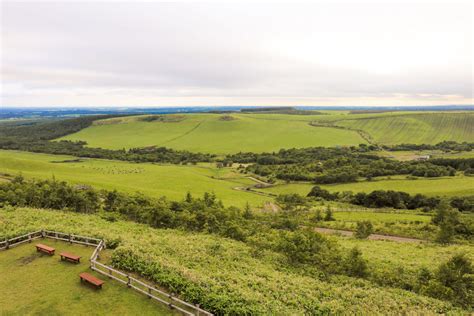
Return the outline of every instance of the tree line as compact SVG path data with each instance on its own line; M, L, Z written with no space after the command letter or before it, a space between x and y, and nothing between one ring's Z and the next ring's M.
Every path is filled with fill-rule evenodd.
M294 149L282 149L278 152L268 153L240 153L228 156L227 160L234 163L251 164L242 169L246 172L253 173L267 177L271 183L277 179L288 181L308 181L317 184L345 183L354 182L363 177L368 180L380 176L407 175L421 177L431 177L454 176L459 171L464 171L467 175L474 166L474 159L435 159L428 161L397 161L366 152L367 146L360 146L356 147L336 148L327 148L321 147Z

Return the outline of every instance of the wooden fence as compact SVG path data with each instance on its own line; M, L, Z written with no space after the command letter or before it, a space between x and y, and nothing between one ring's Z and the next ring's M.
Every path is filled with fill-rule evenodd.
M48 238L95 247L95 248L89 260L91 269L97 272L126 285L131 288L145 295L149 298L157 301L166 305L170 308L178 311L185 315L206 315L211 316L213 314L202 309L197 305L186 302L174 296L148 284L147 284L131 275L115 269L98 261L100 251L106 248L104 240L95 238L47 230L41 230L8 239L0 242L0 250L6 250L21 244L26 243L39 238Z

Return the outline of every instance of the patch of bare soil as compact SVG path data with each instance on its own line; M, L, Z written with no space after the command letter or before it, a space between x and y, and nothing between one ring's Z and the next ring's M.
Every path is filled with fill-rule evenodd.
M230 115L223 115L219 117L219 120L224 121L228 121L239 120L235 117Z
M33 254L28 256L22 257L17 260L19 265L22 266L28 265L28 264L32 262L36 259L40 257L42 255L39 253L35 253Z

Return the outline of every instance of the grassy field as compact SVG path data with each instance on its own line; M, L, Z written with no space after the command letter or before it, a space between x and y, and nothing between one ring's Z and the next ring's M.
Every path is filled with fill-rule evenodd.
M357 132L324 127L313 127L309 125L310 118L305 116L285 115L286 119L278 120L273 120L271 115L259 115L249 116L242 114L232 114L233 120L221 120L222 115L212 114L188 114L179 122L147 122L141 121L139 117L131 117L118 120L100 121L96 124L77 133L61 138L71 140L86 140L89 146L115 149L150 146L155 145L184 150L222 154L244 151L260 152L269 151L276 151L282 148L307 147L314 146L356 145L365 142Z
M376 142L384 144L412 143L419 144L435 144L442 141L451 140L460 142L467 141L473 141L474 137L474 113L456 113L452 114L448 113L410 114L405 115L354 119L340 121L335 124L353 129L359 129L368 133Z
M308 222L317 227L322 227L341 230L350 230L355 231L359 221L369 221L373 224L374 233L423 239L433 241L439 229L431 223L431 214L419 213L414 211L382 209L366 209L354 206L350 207L340 203L327 203L322 207L318 207L323 215L326 208L329 205L333 211L334 220L330 221Z
M181 287L187 284L193 289L190 293L201 293L203 306L217 301L228 310L236 311L251 307L263 314L293 315L321 311L332 314L426 314L453 312L462 313L454 309L450 304L402 290L378 286L366 280L340 276L320 279L294 270L282 268L282 255L268 251L256 255L247 244L211 235L171 230L160 230L129 222L116 221L112 223L93 215L88 215L30 209L0 210L0 236L4 236L40 228L63 230L104 238L108 240L122 240L119 249L130 251L142 260L150 261L161 270L160 275L167 280L175 280ZM401 248L389 242L380 243L373 249L365 249L374 262L393 260L400 264L414 264L414 257L405 255L408 248ZM416 254L423 258L423 262L438 262L448 259L448 253L456 252L459 246L451 246L419 245ZM352 240L340 238L346 248ZM472 250L472 246L463 246L466 251ZM428 265L429 270L434 270L435 265Z
M73 134L66 136L60 139L87 141L89 146L116 149L150 146L154 145L191 151L221 154L249 151L255 152L274 151L284 148L297 148L315 146L338 146L355 145L366 142L356 130L362 130L378 143L388 144L405 143L426 143L433 144L444 140L469 141L474 140L474 113L389 112L370 114L350 114L346 112L337 111L319 115L257 114L231 114L232 120L223 120L221 114L189 114L169 116L169 121L160 121L144 122L140 116L98 121L92 126ZM347 129L310 126L309 122L318 122L322 124L333 124Z
M403 176L392 176L391 179L384 178L371 181L364 181L352 183L325 185L320 186L332 192L342 192L346 191L359 192L364 192L369 193L375 190L388 190L403 191L412 194L418 193L430 196L461 196L474 195L474 177L461 175L453 177L427 178L419 178L415 180L410 180ZM302 195L307 195L314 185L307 183L291 183L289 184L282 184L267 188L259 189L259 191L276 194L295 193Z
M130 193L141 192L147 195L156 197L165 196L171 199L181 200L188 191L197 197L205 192L213 192L228 206L232 205L242 207L248 202L255 207L272 198L243 191L239 191L232 188L253 184L253 181L228 168L219 169L207 164L192 166L170 165L161 165L146 163L141 164L95 159L85 159L81 162L60 162L74 157L23 152L7 151L0 150L0 172L13 175L21 173L23 176L41 179L54 177L59 180L63 180L76 184L86 184L99 188L122 191Z
M145 296L130 290L125 286L117 282L107 279L102 290L96 290L87 285L81 284L78 277L79 273L86 271L102 279L105 278L89 270L87 258L92 254L93 248L48 240L40 240L41 243L54 247L59 252L65 251L84 257L80 264L61 262L58 255L52 256L38 254L33 244L24 244L6 251L0 251L0 286L2 290L0 297L0 315L7 315L160 315L168 315L172 314L171 310L164 306L149 300Z

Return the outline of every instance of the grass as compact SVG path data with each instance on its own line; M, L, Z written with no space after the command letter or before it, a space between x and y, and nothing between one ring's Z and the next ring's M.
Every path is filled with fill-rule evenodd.
M402 143L429 144L435 144L442 141L451 140L460 142L467 141L472 141L474 138L474 113L469 112L465 113L420 113L403 115L383 116L344 120L337 122L337 125L353 129L359 129L368 133L376 142L389 145Z
M416 238L428 240L433 240L438 232L438 228L431 223L431 214L418 213L414 211L383 209L367 209L354 207L350 208L343 204L339 203L329 203L329 205L334 212L333 216L335 220L331 221L320 221L316 223L312 222L314 226L343 230L350 230L355 231L359 221L370 221L374 229L374 233ZM324 212L320 213L323 215L327 206L317 207Z
M386 177L379 178L372 181L363 181L351 183L324 185L319 185L323 188L331 192L338 192L351 191L355 193L360 192L370 193L375 190L388 190L403 191L413 195L418 193L430 196L463 196L474 195L474 177L470 176L458 175L454 177L424 178L418 178L415 180L406 179L406 176L393 176L389 179ZM276 194L297 193L306 196L315 184L305 183L291 183L289 184L280 184L270 188L259 189L259 191Z
M210 153L223 154L245 151L257 152L276 151L282 148L298 148L316 146L346 146L367 143L357 131L363 131L378 143L385 144L410 143L422 143L433 144L446 140L452 140L461 142L474 140L474 112L390 112L367 114L350 114L346 112L336 111L320 115L256 114L231 114L233 120L221 120L222 115L214 114L182 114L177 120L144 122L140 116L98 121L92 126L73 134L65 136L61 139L86 141L89 146L116 149L151 146L163 146L176 149ZM333 124L347 129L309 125L310 121L322 124Z
M170 165L162 165L146 163L137 164L119 161L92 159L85 159L81 162L56 163L73 158L69 156L64 156L0 150L0 172L13 175L21 173L23 176L41 179L54 177L59 180L63 180L75 184L87 184L101 189L116 190L130 193L141 192L146 195L158 197L163 196L176 200L182 199L188 191L197 197L206 192L213 192L228 206L232 205L242 207L248 202L254 206L258 206L271 199L257 194L235 190L236 187L250 184L254 182L229 168L218 169L209 164L205 164L194 166Z
M367 181L343 184L325 185L322 187L332 192L341 192L348 191L369 193L375 190L386 190L403 191L412 194L416 194L418 193L430 196L461 196L474 195L474 177L459 175L454 177L424 178L418 178L415 180L409 180L402 176L398 177L395 176L390 179L385 178L372 181Z
M143 260L150 262L160 269L163 278L170 278L182 285L190 281L194 290L200 289L204 301L214 302L218 300L229 310L243 306L252 306L264 314L290 315L324 311L331 314L429 314L461 311L452 308L450 304L402 290L377 286L368 281L341 276L321 279L290 269L282 267L282 255L268 251L255 254L251 247L244 243L211 235L170 230L153 229L144 225L120 221L111 223L93 215L76 214L43 210L21 209L7 211L0 209L0 237L41 228L54 229L104 238L108 240L122 240L119 249L127 249ZM400 264L409 263L414 259L394 248L391 243L377 244L381 246L368 251L372 259L382 261L391 253L391 260L397 260ZM445 250L454 246L445 247L422 245L416 254L426 261L438 262L447 259ZM472 250L472 246L466 246L468 250Z
M120 120L113 119L113 125L101 122L78 132L62 138L69 140L86 140L89 146L116 149L136 147L142 147L154 145L189 151L223 154L245 151L257 152L276 151L282 148L308 147L313 146L357 145L365 142L357 132L325 127L314 127L309 125L309 117L294 115L284 115L283 119L273 120L271 115L255 115L231 114L236 119L228 121L221 120L221 115L213 114L186 114L184 120L177 122L146 122L140 121L140 117L131 117ZM297 120L300 116L304 119Z
M173 313L166 307L151 301L144 296L114 281L107 279L91 271L88 267L87 259L92 253L93 248L76 245L45 239L38 242L54 247L57 253L54 257L37 253L34 244L24 244L6 251L0 251L0 286L2 290L0 297L0 314L5 315L137 315L168 315ZM102 290L96 290L89 286L80 283L78 275L82 272L88 272L106 281ZM60 261L58 253L64 251L82 256L81 264L74 264Z

